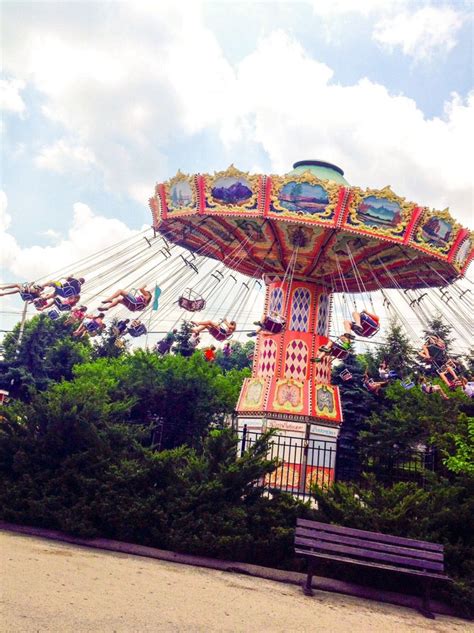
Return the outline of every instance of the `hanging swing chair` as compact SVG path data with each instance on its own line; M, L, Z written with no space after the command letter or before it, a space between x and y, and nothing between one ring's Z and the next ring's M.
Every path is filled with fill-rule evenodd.
M335 341L332 346L330 352L331 356L336 359L340 360L344 360L348 357L349 353L349 350L345 349L339 341Z
M347 369L345 369L339 373L339 377L344 381L346 381L351 380L353 376L352 373Z
M47 312L47 316L52 320L57 320L61 316L59 311L55 309L51 309L51 310Z
M33 304L36 309L39 310L45 307L47 300L43 298L40 297L33 300ZM28 299L23 299L26 301L28 301Z
M353 323L352 330L357 334L365 338L370 338L379 332L380 326L378 322L373 317L373 315L364 310L360 311L361 323L361 328Z
M71 305L63 303L57 296L54 300L55 308L61 312L70 312L72 307Z
M277 334L281 333L284 328L286 324L286 320L281 316L277 314L266 315L261 324L261 329L273 334Z
M220 342L226 341L232 337L233 333L225 332L220 328L211 327L208 329L208 333L215 339Z
M69 279L63 284L59 284L55 285L55 294L63 298L69 298L80 295L82 285L80 281L76 279Z
M147 329L146 327L143 323L139 322L135 324L128 327L127 332L130 336L134 337L134 338L142 336L147 334Z
M206 302L204 298L193 290L188 287L180 297L179 296L178 303L179 307L186 310L190 312L195 312L203 310L206 306Z

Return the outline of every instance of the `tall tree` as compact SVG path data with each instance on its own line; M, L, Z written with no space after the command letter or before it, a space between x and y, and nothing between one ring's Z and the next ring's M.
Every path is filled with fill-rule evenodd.
M427 327L423 330L425 337L429 336L434 334L440 338L445 342L446 346L446 351L449 355L450 348L452 344L453 339L452 334L453 329L443 318L441 314L437 314L427 323Z
M338 443L338 462L337 467L338 479L343 480L358 479L361 467L359 437L360 432L366 428L366 419L374 405L374 400L363 386L363 376L365 367L355 354L351 353L342 363L334 367L332 379L333 384L339 386L342 404L343 418ZM347 374L353 375L350 379L344 380L342 376L347 376Z
M73 365L89 358L90 346L87 339L75 340L71 336L75 326L65 323L65 317L57 320L52 320L45 314L35 316L25 323L23 334L20 341L20 324L16 325L11 333L7 334L4 340L4 360L0 377L0 388L9 390L13 397L27 398L32 389L45 390L52 381L70 377Z
M377 367L385 360L391 370L396 371L400 378L409 374L415 369L415 364L412 359L412 356L414 351L408 337L403 331L402 326L395 320L391 320L385 336L385 341L377 350L373 355L377 365Z

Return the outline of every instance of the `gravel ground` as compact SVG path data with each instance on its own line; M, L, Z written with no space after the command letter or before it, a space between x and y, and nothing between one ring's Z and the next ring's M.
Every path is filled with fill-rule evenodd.
M427 620L413 610L320 591L312 598L306 598L298 587L256 578L54 542L43 539L0 531L0 570L1 592L0 629L2 633L43 632L71 633L156 632L277 632L381 633L474 631L471 623L445 616L437 616L435 621Z

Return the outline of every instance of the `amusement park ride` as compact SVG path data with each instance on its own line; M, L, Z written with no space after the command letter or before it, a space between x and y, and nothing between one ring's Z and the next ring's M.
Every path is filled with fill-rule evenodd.
M342 420L339 388L331 383L331 365L334 358L344 358L352 338L366 339L378 333L379 319L371 296L382 298L384 309L410 329L408 314L413 314L425 328L434 313L442 312L450 322L458 339L472 345L472 292L463 276L474 256L474 235L457 223L447 210L435 212L394 194L390 188L364 190L348 184L340 167L318 160L295 162L294 169L284 176L249 174L232 167L219 173L189 176L179 172L167 182L157 185L150 203L153 216L153 237L148 229L74 264L75 277L61 270L48 279L65 278L64 282L48 281L5 285L0 295L19 293L24 301L56 318L68 310L68 321L79 323L75 335L94 335L105 328L104 317L110 308L116 321L117 343L123 344L123 335L148 338L154 323L172 332L180 320L197 320L196 314L201 311L208 320L197 323L196 332L205 331L219 341L229 340L228 326L240 337L264 287L265 299L258 330L247 334L256 336L252 373L244 382L236 408L239 430L256 433L274 427L280 436L300 439L290 453L282 456L285 468L292 471L290 490L305 487L307 479L333 480L336 450L325 451L322 464L319 450L329 442L334 448ZM158 353L168 353L172 345L165 338L157 348ZM179 316L170 328L167 319L175 318L179 307ZM336 326L345 310L346 320ZM362 301L362 309L357 311L357 301ZM415 385L408 379L405 389ZM352 299L354 311L347 309Z
M191 253L202 253L249 277L263 281L266 287L263 327L257 336L251 377L244 381L237 407L239 427L258 432L271 427L280 433L306 438L317 451L318 442L337 437L342 418L339 388L331 384L331 358L328 354L318 362L313 362L319 351L327 345L334 293L366 293L393 288L414 291L447 286L463 276L473 256L473 236L456 222L447 211L431 211L396 195L389 187L377 190L349 186L340 167L321 161L309 160L295 163L293 171L283 176L249 175L232 167L214 175L200 174L189 176L179 173L169 181L158 185L150 201L154 227L168 242L181 246ZM311 471L313 456L299 453L291 457L293 471ZM324 466L325 476L330 480L333 475L335 452Z

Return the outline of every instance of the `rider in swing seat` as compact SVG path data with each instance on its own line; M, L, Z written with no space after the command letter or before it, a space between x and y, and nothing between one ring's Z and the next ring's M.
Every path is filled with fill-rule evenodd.
M101 310L108 310L120 304L122 304L129 310L133 312L142 311L149 305L152 299L152 293L145 288L147 287L141 287L138 294L134 294L134 291L119 290L109 297L101 302L102 303Z
M388 384L389 380L381 381L375 381L369 377L367 369L364 374L364 378L363 383L364 387L371 393L375 395L379 395L379 392Z
M285 319L276 311L272 311L267 315L263 314L261 320L253 323L258 326L257 330L247 333L247 337L253 337L257 336L260 332L265 335L277 334L281 332L284 328L286 323Z
M49 294L44 296L45 299L50 299L56 296L64 298L68 298L80 295L82 285L84 284L85 280L84 278L75 279L77 278L70 276L62 280L56 281L52 280L44 283L45 287L51 286L54 290Z
M360 312L356 311L352 312L353 321L344 320L344 326L346 335L353 338L352 332L360 336L365 337L372 336L379 328L379 318L377 315L371 314L364 310Z
M443 339L436 335L432 334L427 337L421 351L417 354L428 363L438 365L444 364L446 357L446 344Z
M127 329L127 333L131 336L135 338L146 334L147 330L146 326L138 319L133 319Z
M196 334L198 334L207 329L210 335L219 340L229 338L236 330L236 321L229 321L225 318L219 322L208 321L196 322L190 322L195 326L192 331Z
M317 356L311 359L310 358L311 362L321 362L325 357L329 355L334 356L338 356L341 352L341 356L344 357L351 351L351 346L352 336L349 337L345 332L339 338L337 341L329 341L326 345L319 347Z
M28 302L32 302L40 298L41 293L44 291L44 285L41 285L34 282L28 283L22 283L8 284L3 286L0 290L0 297L9 295L14 294L20 294L23 301Z
M434 393L438 393L442 399L447 400L450 398L447 396L441 386L437 385L427 381L425 377L420 377L420 384L422 392L431 395Z
M81 337L89 334L89 336L95 336L104 330L105 324L103 320L104 315L101 311L96 315L85 315L84 319L79 326L73 333L73 336L77 337Z

